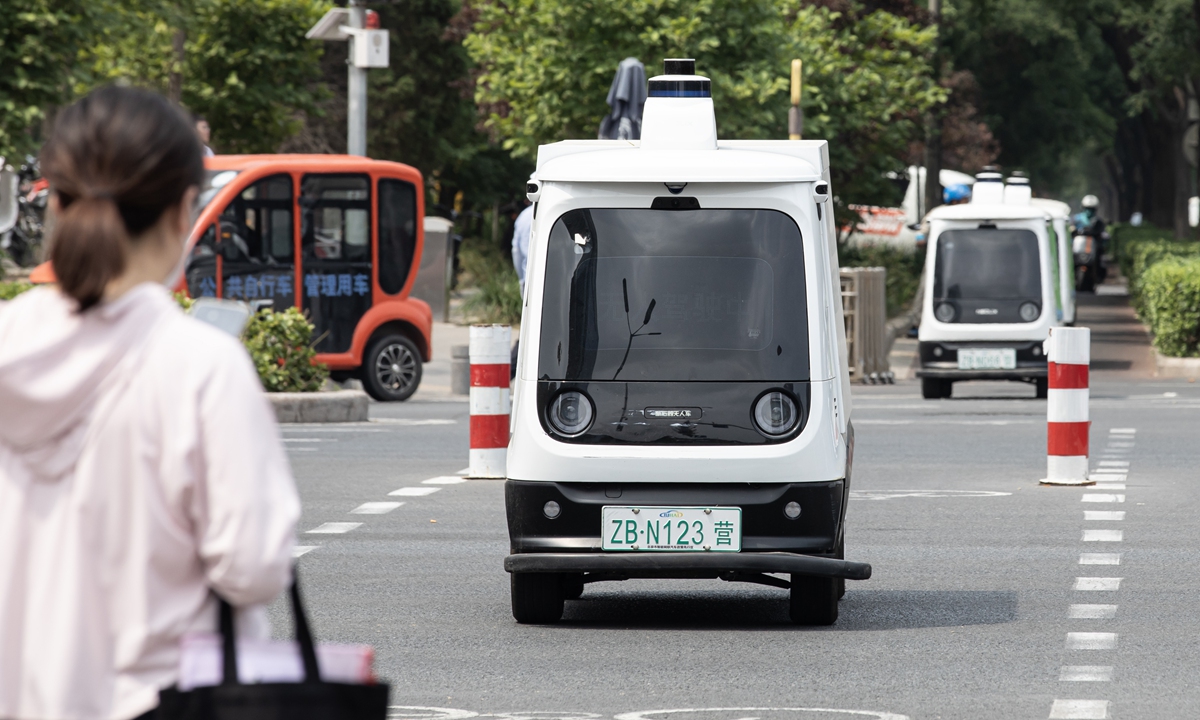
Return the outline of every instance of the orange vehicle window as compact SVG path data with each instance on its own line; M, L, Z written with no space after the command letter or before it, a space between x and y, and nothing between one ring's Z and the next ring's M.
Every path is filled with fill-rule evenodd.
M207 297L215 297L217 293L217 287L215 278L216 270L216 233L214 225L209 225L194 246L189 256L185 273L188 289L188 293L192 298Z
M383 292L392 295L399 293L405 285L414 256L416 241L416 194L413 184L393 179L381 179L378 184L379 198L379 236L378 273L379 283Z
M274 309L281 310L295 305L294 271L293 188L291 176L281 174L264 178L247 187L226 206L219 217L221 253L223 258L223 297L250 302L268 301Z
M368 176L355 174L308 174L303 177L301 188L301 248L302 306L315 326L316 348L318 352L335 353L349 351L357 322L372 305L371 236L371 188Z

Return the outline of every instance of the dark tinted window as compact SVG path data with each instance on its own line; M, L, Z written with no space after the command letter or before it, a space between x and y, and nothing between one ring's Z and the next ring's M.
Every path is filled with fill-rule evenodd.
M784 213L767 210L698 210L595 209L571 211L557 220L550 232L538 377L551 380L626 381L723 381L736 380L802 381L808 379L807 319L801 233L794 221Z
M301 306L315 325L318 352L345 352L350 348L357 323L372 304L371 259L371 203L369 178L364 175L334 174L310 174L303 177L301 188L302 236Z
M991 229L947 230L938 237L935 271L934 294L935 299L1000 300L1028 298L1041 299L1041 270L1037 236L1030 230Z
M414 186L406 182L390 179L379 180L379 236L378 275L381 288L386 294L397 294L404 288L413 259L416 242L416 199Z

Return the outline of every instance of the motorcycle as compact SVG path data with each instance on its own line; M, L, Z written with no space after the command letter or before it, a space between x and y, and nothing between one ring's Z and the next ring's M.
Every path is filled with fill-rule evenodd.
M1080 229L1073 237L1072 245L1074 261L1076 290L1082 292L1094 292L1096 285L1102 283L1107 273L1102 263L1103 250L1109 237L1108 231L1102 230L1097 232L1090 229Z
M41 177L37 159L28 155L18 171L0 161L0 250L20 267L33 267L43 260L43 243L47 202L49 197L49 182Z

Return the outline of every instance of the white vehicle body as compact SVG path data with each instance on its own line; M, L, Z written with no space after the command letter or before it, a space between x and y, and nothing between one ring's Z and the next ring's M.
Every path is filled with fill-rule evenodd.
M1050 329L1074 318L1073 294L1063 292L1064 250L1070 251L1061 210L1033 203L1026 180L1004 186L998 175L980 174L970 203L937 208L929 213L930 237L925 268L926 287L919 330L920 375L925 397L947 397L952 381L976 379L1017 380L1037 383L1039 394L1044 394L1047 368L1041 346ZM968 353L1015 353L996 367L974 367L960 361ZM1060 297L1070 299L1064 309Z
M792 573L794 618L809 618L804 578L819 578L819 624L836 620L836 579L869 577L869 566L840 560L843 522L853 450L849 378L826 141L718 141L708 79L686 72L652 78L639 141L567 141L541 147L528 195L535 207L512 406L506 494L512 552L504 565L513 576L513 614L520 621L555 621L562 610L562 585L628 577L742 577L739 573ZM637 507L746 514L735 552L674 552L685 548L613 548L600 524L614 512L635 518ZM772 436L756 414L768 396L800 408L788 430ZM563 402L586 416L576 430L563 430ZM704 96L668 93L702 86ZM770 508L769 521L753 520Z
M1074 279L1073 247L1074 243L1071 233L1071 210L1067 203L1055 200L1042 198L1032 198L1031 203L1034 207L1044 210L1048 216L1050 227L1053 232L1051 247L1056 260L1059 310L1061 314L1060 319L1063 325L1072 326L1076 319L1076 291Z

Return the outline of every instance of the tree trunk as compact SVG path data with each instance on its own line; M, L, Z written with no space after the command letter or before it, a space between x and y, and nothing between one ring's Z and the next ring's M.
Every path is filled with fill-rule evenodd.
M186 32L181 28L175 30L172 36L172 45L174 55L172 69L169 75L169 82L168 97L173 103L180 104L182 95L183 70L185 58L185 48Z

